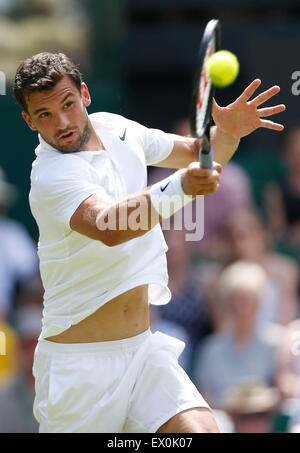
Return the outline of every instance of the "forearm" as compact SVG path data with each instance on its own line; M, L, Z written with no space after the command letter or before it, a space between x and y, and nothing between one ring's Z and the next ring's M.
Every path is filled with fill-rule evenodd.
M174 146L170 155L163 161L154 166L177 169L186 168L191 162L199 161L199 152L201 141L201 139L197 139L190 137L184 137L172 134L168 134L174 138ZM210 133L211 143L213 150L213 157L214 161L219 163L222 165L226 164L231 159L239 144L239 140L228 134L216 126L212 126Z
M217 126L213 126L210 131L211 137L211 144L213 151L213 155L214 161L218 162L223 166L229 161L237 149L239 144L239 140L223 131L219 128Z
M113 203L100 211L97 216L96 221L97 229L99 230L100 240L109 246L115 246L141 236L143 235L153 228L161 220L159 215L152 205L150 197L149 190L145 190L144 192L131 195L116 203Z
M198 153L199 145L196 144L195 138L190 137L186 137L173 134L167 134L174 139L174 145L172 151L168 157L164 160L154 165L158 167L178 169L186 168L192 162L198 161Z

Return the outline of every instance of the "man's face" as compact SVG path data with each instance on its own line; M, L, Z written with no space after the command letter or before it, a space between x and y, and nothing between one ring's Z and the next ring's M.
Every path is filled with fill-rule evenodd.
M26 98L28 113L23 111L23 117L31 129L37 130L45 141L50 145L63 153L77 152L85 149L85 146L89 140L90 136L90 131L88 117L86 107L90 105L90 96L86 85L82 83L81 94L71 79L66 75L52 89L29 94Z

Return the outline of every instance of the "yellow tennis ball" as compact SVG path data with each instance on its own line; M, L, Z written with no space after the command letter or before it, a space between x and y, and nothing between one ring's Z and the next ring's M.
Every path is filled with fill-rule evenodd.
M211 79L213 84L218 87L224 87L233 83L237 76L239 72L239 62L236 56L231 52L226 50L222 50L214 53L208 60L206 64L206 69Z

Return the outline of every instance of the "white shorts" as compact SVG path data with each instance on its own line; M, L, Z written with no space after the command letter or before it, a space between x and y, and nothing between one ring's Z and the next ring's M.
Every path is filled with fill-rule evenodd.
M179 365L177 360L184 347L184 342L159 332L152 333L148 330L141 334L127 339L95 343L63 344L43 340L38 343L35 353L33 372L35 379L36 396L34 403L34 414L40 425L40 432L47 433L59 432L64 433L153 433L168 420L179 412L194 407L209 407L187 375Z

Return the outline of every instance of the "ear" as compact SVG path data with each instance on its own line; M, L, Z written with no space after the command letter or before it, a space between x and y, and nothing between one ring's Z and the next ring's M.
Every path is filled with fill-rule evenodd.
M30 116L27 112L23 111L22 114L23 118L27 124L30 128L31 130L36 131L37 129L34 125Z
M91 98L87 85L83 82L82 81L81 88L81 94L83 101L85 107L89 107L91 104Z

